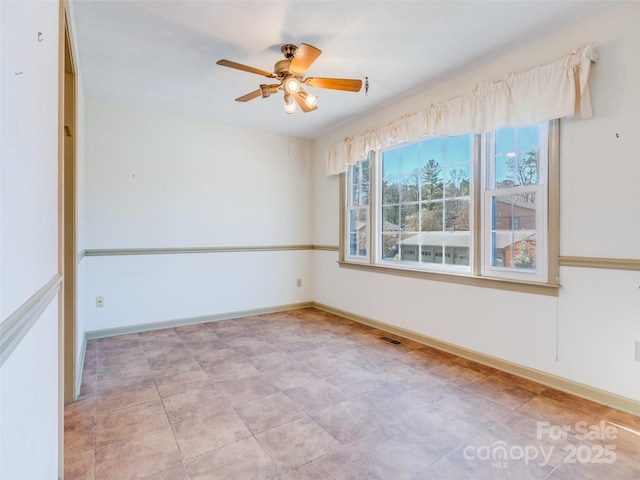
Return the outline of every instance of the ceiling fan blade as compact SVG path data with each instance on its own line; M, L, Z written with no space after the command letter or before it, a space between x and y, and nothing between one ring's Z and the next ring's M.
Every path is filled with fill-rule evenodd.
M295 95L294 93L294 98L302 111L305 113L307 113L317 109L317 105L312 106L314 107L309 107L305 101L301 98L300 93L296 93Z
M362 81L358 79L345 79L331 78L309 77L303 82L312 87L357 92L362 88Z
M322 52L317 48L304 43L301 43L296 52L289 66L289 71L291 71L299 74L303 74Z
M219 65L240 70L260 75L271 78L275 78L275 74L271 72L245 65L234 62L227 60L223 59L216 62Z
M246 102L262 95L262 93L261 89L257 90L243 96L236 98L235 101L242 102Z

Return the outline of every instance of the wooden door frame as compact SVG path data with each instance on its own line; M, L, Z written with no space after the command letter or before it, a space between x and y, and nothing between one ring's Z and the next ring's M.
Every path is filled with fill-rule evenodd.
M77 99L77 83L75 77L75 64L69 26L67 5L65 0L59 0L58 73L58 218L58 267L63 279L59 297L58 330L58 373L59 377L58 440L58 478L64 478L64 406L76 399L76 304L77 279L76 212L76 185L77 117L76 113Z

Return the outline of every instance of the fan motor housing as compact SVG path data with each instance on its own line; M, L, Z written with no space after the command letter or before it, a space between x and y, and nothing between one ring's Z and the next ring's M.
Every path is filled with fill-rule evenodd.
M285 58L289 60L293 59L298 48L296 45L290 44L286 44L281 47L281 51L285 57Z
M288 59L284 59L279 61L274 65L274 72L278 75L287 73L291 62L292 61Z

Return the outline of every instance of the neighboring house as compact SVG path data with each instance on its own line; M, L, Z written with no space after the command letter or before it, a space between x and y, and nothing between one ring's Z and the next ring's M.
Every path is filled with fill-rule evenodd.
M398 248L401 261L421 261L427 263L442 263L458 265L469 265L469 251L471 239L470 231L453 231L451 232L421 232L398 242Z
M496 200L495 230L535 230L535 204L532 202L514 202L503 200Z
M494 265L500 267L514 267L514 260L520 255L522 264L525 265L527 255L531 262L535 262L535 232L535 213L535 208L531 202L515 202L500 199L496 202L495 229L495 254ZM397 242L393 249L389 249L387 258L399 255L399 260L429 263L463 265L469 265L470 232L463 231L451 231L449 232L421 232ZM518 230L524 231L519 235Z

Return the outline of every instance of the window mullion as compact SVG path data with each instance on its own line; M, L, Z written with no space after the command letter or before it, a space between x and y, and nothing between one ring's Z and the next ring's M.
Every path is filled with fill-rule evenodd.
M485 240L483 233L486 227L483 222L484 215L482 213L485 201L483 197L483 186L486 181L485 157L486 153L486 136L474 135L474 143L472 165L472 182L470 196L472 200L472 207L470 227L472 234L473 255L472 266L472 274L479 277L481 274L483 247Z
M379 155L374 151L369 151L369 160L369 197L368 214L369 220L368 224L369 258L368 263L375 264L380 256L381 232L380 228L381 222L380 218L382 209L380 202L381 196L380 191L382 187L381 180L379 173Z

